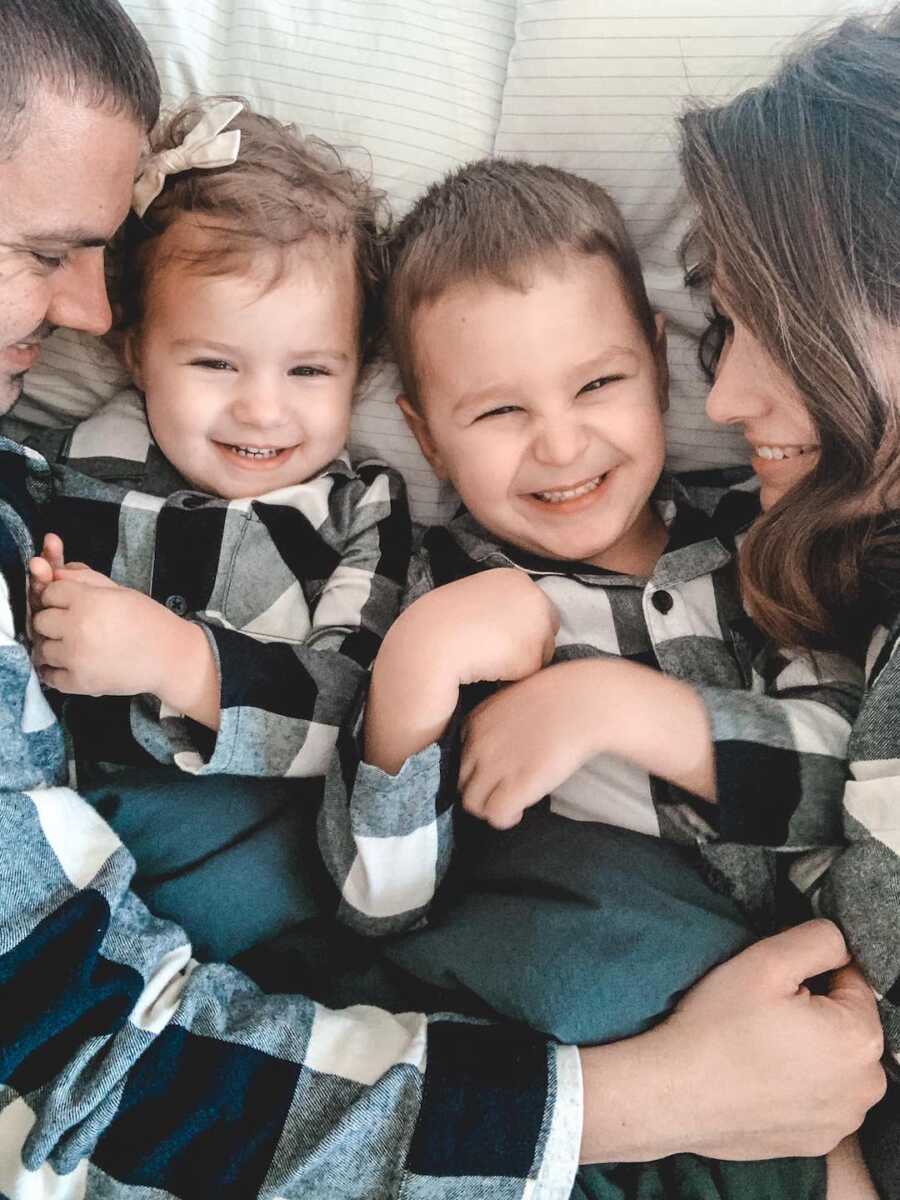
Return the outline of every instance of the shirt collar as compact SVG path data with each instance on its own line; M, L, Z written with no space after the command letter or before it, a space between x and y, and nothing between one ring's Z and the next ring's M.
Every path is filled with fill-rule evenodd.
M722 519L720 506L711 515L694 503L690 489L674 476L664 471L651 498L669 532L669 540L650 578L658 586L671 586L708 574L733 560L740 534L755 516L752 502ZM463 508L447 527L450 536L471 560L485 567L510 566L525 570L530 574L566 576L590 584L608 586L646 586L647 578L619 573L585 563L574 563L546 558L494 540Z

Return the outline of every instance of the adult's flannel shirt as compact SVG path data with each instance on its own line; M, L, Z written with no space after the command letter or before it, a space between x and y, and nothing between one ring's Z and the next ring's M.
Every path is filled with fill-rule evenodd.
M195 963L183 931L152 916L129 890L134 861L99 815L62 782L67 772L61 731L32 670L25 636L27 559L34 552L29 532L50 489L50 475L42 459L0 438L0 1014L0 1194L12 1199L155 1196L159 1200L244 1200L248 1197L339 1200L569 1200L580 1141L581 1091L578 1053L515 1029L450 1016L394 1015L362 1005L335 1013L301 996L266 995L232 967Z
M68 561L82 561L200 625L209 639L221 679L220 726L216 735L165 707L154 697L67 697L62 709L74 752L75 778L99 764L138 765L173 763L187 772L271 776L310 776L324 773L338 732L400 602L410 554L410 525L402 478L383 464L338 458L311 480L252 499L226 500L197 491L174 470L152 440L138 396L129 390L73 430L43 430L28 440L52 465L55 494L41 517L46 530L62 535Z
M841 800L846 773L847 743L862 689L862 670L841 655L780 653L765 642L741 607L734 559L741 535L759 512L757 484L744 468L662 478L654 500L669 530L668 543L648 580L584 565L570 568L496 543L466 514L431 532L413 563L407 605L434 587L480 570L507 566L526 571L555 603L561 617L554 662L612 654L656 668L695 685L706 707L714 741L718 804L711 804L616 758L598 756L559 787L550 798L551 810L578 820L597 820L699 846L712 876L741 904L762 931L773 927L778 864L768 846L797 852L838 845L842 839ZM360 761L358 738L346 735L329 774L319 820L320 846L341 897L340 918L366 934L394 932L416 925L424 916L448 867L452 848L458 738L452 733L411 757L394 777ZM615 696L601 696L597 704L615 703Z

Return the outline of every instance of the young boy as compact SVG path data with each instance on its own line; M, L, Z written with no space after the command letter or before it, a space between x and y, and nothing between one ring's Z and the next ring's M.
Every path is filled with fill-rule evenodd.
M837 656L781 654L762 644L741 607L735 569L736 542L759 509L744 472L710 473L680 481L663 474L666 377L663 325L650 309L636 256L617 210L601 188L561 171L514 162L481 162L455 173L425 195L396 230L387 303L389 330L404 385L403 411L435 471L455 484L466 508L446 530L431 531L414 565L405 611L389 632L376 659L365 719L365 763L357 770L348 746L327 785L319 839L341 894L341 917L365 932L395 932L420 923L449 864L457 787L465 809L499 829L522 826L499 836L462 826L469 844L455 880L425 930L391 944L387 956L418 976L474 994L484 1003L571 1041L622 1036L657 1018L678 991L749 935L741 920L687 866L703 866L760 929L776 924L776 855L753 844L761 807L781 812L785 850L837 845L847 739L859 696L860 673ZM453 720L469 683L507 683L467 715L458 746Z

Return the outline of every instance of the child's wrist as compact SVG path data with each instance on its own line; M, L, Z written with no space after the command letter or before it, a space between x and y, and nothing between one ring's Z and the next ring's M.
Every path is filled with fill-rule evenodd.
M200 693L206 693L212 671L218 679L218 673L211 647L203 630L198 624L165 611L164 635L160 638L157 676L154 687L150 689L166 706L177 712L194 715Z

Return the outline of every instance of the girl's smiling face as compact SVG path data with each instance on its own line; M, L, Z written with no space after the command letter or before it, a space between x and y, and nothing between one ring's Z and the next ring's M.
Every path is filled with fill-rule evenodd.
M136 383L144 392L150 429L165 458L197 489L229 499L252 497L310 479L341 451L347 438L353 392L359 369L358 335L359 303L352 248L348 243L305 242L286 250L282 273L273 280L273 261L264 255L257 270L213 275L188 260L209 247L209 236L188 219L180 219L162 237L149 271L145 317L129 342L129 358Z
M819 457L818 436L807 408L794 383L772 358L752 332L738 319L731 317L717 299L716 306L724 326L724 339L706 409L710 418L717 423L740 425L752 449L752 466L761 483L760 499L764 511L776 503L813 468Z

